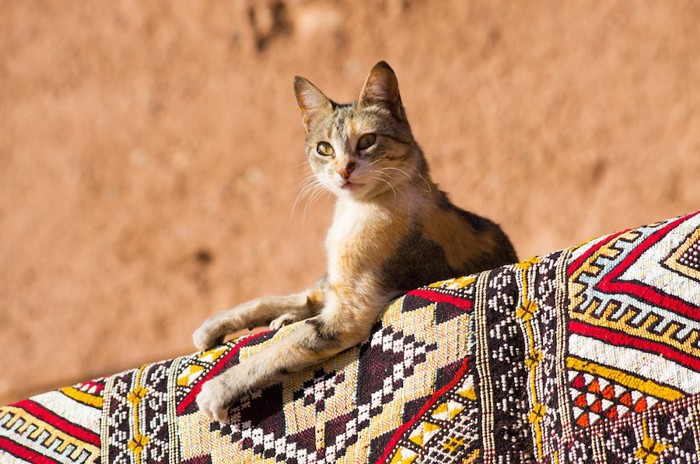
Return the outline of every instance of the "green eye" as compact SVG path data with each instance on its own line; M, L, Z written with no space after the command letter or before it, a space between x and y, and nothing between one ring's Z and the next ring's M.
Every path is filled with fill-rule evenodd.
M360 138L357 145L357 149L360 150L364 150L370 147L375 144L376 140L376 135L374 134L366 134L361 137Z
M331 156L335 153L333 148L329 143L325 142L320 142L317 146L317 150L316 148L317 153L323 156Z

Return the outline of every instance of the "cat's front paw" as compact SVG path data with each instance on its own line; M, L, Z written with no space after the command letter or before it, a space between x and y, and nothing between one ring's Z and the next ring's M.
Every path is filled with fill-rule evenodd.
M198 349L203 351L223 343L224 337L219 326L208 321L207 321L199 327L193 334L193 340L194 344Z
M270 322L269 326L270 330L276 330L286 325L289 325L302 319L296 314L290 313L285 313Z
M204 384L200 392L197 396L196 401L199 408L202 413L209 418L221 422L226 422L228 419L228 407L231 403L226 386L222 380L218 378L214 378Z

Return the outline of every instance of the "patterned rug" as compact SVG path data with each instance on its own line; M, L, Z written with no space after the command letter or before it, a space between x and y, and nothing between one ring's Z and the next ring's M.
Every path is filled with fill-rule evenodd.
M199 463L261 462L492 463L700 463L700 213L598 238L580 246L488 272L437 283L408 293L387 306L368 341L320 365L245 399L231 407L231 423L212 422L198 412L194 399L203 382L239 361L289 335L295 326L242 338L212 350L157 363L41 395L0 409L0 462L75 463Z

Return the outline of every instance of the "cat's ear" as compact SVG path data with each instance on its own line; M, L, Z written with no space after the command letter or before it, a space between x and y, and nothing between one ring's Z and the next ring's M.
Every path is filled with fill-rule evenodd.
M358 108L375 104L382 105L389 109L398 120L405 120L405 112L401 102L398 85L398 81L394 72L390 66L385 62L381 61L372 68L365 82L358 101Z
M325 114L333 113L333 105L330 99L323 94L320 90L309 81L302 77L296 76L294 80L294 89L298 105L302 113L305 130L308 131L311 120Z

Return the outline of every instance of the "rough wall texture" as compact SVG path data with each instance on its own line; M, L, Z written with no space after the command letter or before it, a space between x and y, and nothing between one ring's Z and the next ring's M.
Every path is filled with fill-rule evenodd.
M0 403L18 399L34 392L193 350L189 333L209 314L259 294L289 292L309 284L324 271L322 240L330 219L331 199L292 208L304 170L302 126L292 91L293 74L307 76L330 96L344 102L356 98L368 69L384 58L396 69L411 124L431 163L434 177L458 204L502 223L523 258L580 242L593 236L700 208L700 6L693 2L530 2L386 0L369 9L351 1L263 1L61 2L28 0L0 5L0 341Z

